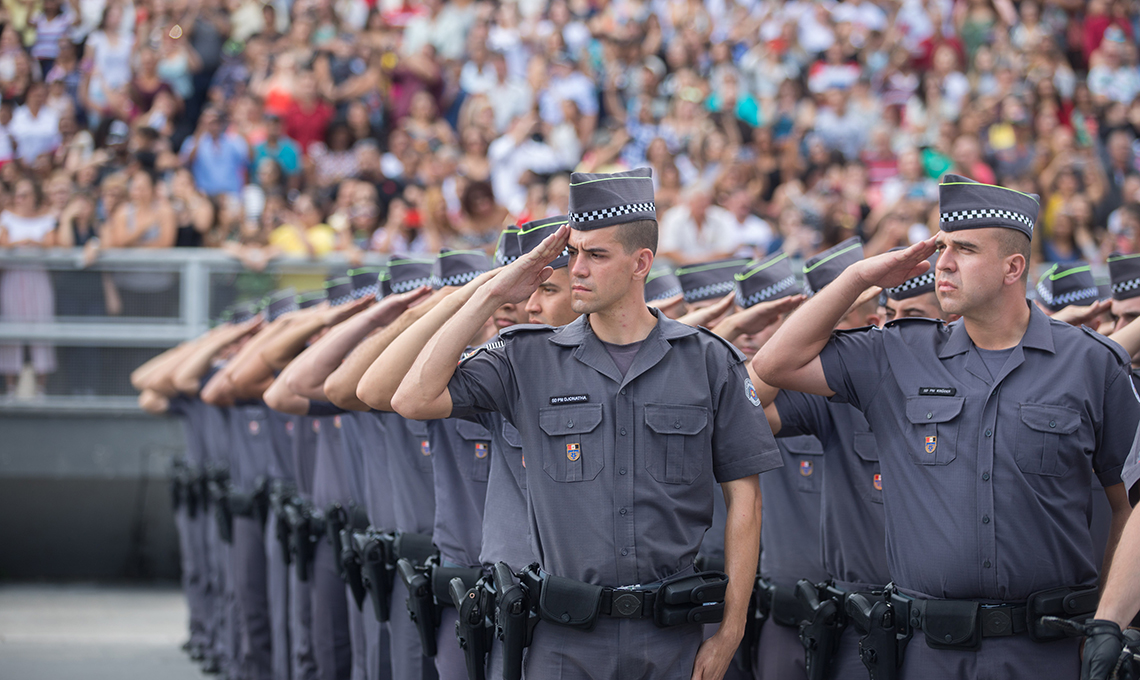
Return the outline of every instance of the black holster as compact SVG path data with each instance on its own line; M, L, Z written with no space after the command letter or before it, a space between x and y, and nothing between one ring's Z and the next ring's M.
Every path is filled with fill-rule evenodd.
M800 626L800 639L805 649L805 669L808 680L824 680L828 677L831 664L838 646L840 637L846 625L845 616L840 607L840 601L831 596L826 586L818 586L802 578L796 585L796 594L805 617Z
M201 496L202 483L201 476L197 473L187 468L186 476L183 480L182 491L183 499L187 506L187 514L190 519L194 519L198 516L199 511L204 505L204 500Z
M432 591L432 582L430 575L434 560L438 564L438 556L432 556L424 566L416 566L411 560L402 557L397 560L397 571L408 592L406 604L410 617L415 624L420 636L423 655L430 658L437 654L436 632L440 623L441 608L436 604Z
M393 549L394 538L392 534L380 532L372 528L362 532L354 532L352 536L353 547L361 566L362 583L372 598L375 618L384 623L390 619L391 594L395 575L395 559Z
M515 579L515 575L506 563L500 562L493 566L492 575L496 597L495 614L496 635L503 646L503 680L521 680L524 650L530 645L534 627L538 620L536 599L540 588L541 578L537 564L530 565L521 573L521 583Z
M305 582L309 580L317 543L323 535L325 524L323 514L316 510L309 501L304 500L284 507L290 530L291 548L299 581Z
M341 580L346 580L347 577L342 559L343 549L341 542L341 531L349 525L348 511L339 503L333 502L325 511L325 533L332 547L337 573Z
M275 534L281 549L285 563L289 565L293 562L293 558L290 539L291 531L291 525L287 515L287 507L292 506L296 498L294 485L282 480L274 480L271 486L269 498L271 508L275 517Z
M756 618L762 624L769 620L781 626L794 628L798 630L805 617L801 604L796 595L795 590L779 586L758 576L755 590L756 604Z
M863 664L867 667L871 680L896 680L900 677L904 651L911 634L909 622L909 607L907 601L894 596L894 587L889 587L880 595L856 592L848 595L845 602L845 609L850 623L862 636L859 642L859 654Z
M449 582L448 591L452 602L457 603L458 613L456 624L456 635L465 658L468 680L485 680L486 657L490 650L495 631L495 626L493 621L495 596L492 580L486 577L480 578L474 587L468 588L463 579L456 577Z
M214 506L217 525L220 539L225 543L232 544L233 536L232 526L233 522L233 514L230 503L230 496L228 480L228 475L217 474L212 477L208 483L209 494Z
M741 645L744 650L743 659L743 666L740 670L750 677L752 674L764 618L759 611L759 578L754 579L754 587L749 600L745 630Z
M176 512L179 510L185 501L187 470L186 463L181 459L173 459L172 466L169 480L172 509Z
M340 551L338 557L343 569L346 583L349 587L359 612L361 610L367 593L363 581L362 566L355 549L352 537L354 532L363 531L368 527L368 519L361 506L352 506L349 511L349 525L341 529L339 537Z

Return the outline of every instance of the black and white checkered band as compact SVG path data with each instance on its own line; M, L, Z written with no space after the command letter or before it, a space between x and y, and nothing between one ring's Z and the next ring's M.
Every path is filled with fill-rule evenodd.
M1079 301L1094 299L1099 298L1099 289L1095 286L1068 292L1058 296L1054 297L1051 290L1043 282L1039 282L1036 288L1037 293L1041 299L1046 305L1063 307Z
M684 292L684 301L691 302L699 301L711 298L721 297L734 291L735 285L734 281L726 281L703 286Z
M505 344L503 340L499 339L495 339L486 343L480 347L467 350L461 356L458 363L461 363L483 350L491 351L497 349L502 348Z
M770 285L744 298L739 287L736 291L736 301L738 305L743 308L747 308L755 305L759 303L773 298L778 294L790 288L795 282L795 276L789 276L789 277Z
M397 294L407 292L431 283L431 276L399 282L390 282L390 289L393 294Z
M674 297L678 295L683 295L683 289L678 285L665 290L657 294L646 300L646 302L652 302L666 299Z
M518 256L505 256L500 253L496 253L494 257L494 261L493 263L495 267L499 267L507 265L513 262L518 259Z
M267 321L271 322L289 312L294 311L298 308L294 306L292 307L285 307L275 311L271 310L267 307L266 310Z
M485 269L475 271L463 272L448 277L442 278L434 276L431 279L431 286L434 288L461 286L469 282L484 273Z
M647 212L654 213L655 209L655 202L644 202L612 207L596 210L580 212L571 212L569 216L571 221L577 223L581 223L590 222L635 213Z
M896 297L905 293L921 287L934 284L935 280L935 275L932 270L926 273L908 280L898 286L887 289L886 293L891 297Z
M335 307L350 302L357 298L352 294L350 294L329 299L329 305Z
M379 295L379 282L377 282L353 291L353 299L360 299L369 295Z
M1135 290L1140 288L1140 278L1130 280L1112 284L1112 292L1114 295Z
M983 219L1005 219L1020 223L1032 230L1035 221L1027 215L1015 211L995 209L974 209L941 213L940 220L944 224L968 220Z

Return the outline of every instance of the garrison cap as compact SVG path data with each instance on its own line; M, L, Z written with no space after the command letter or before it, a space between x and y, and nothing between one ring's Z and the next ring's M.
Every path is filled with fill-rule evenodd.
M1130 255L1113 255L1108 258L1108 264L1111 282L1112 298L1122 300L1140 296L1140 254L1132 254Z
M326 281L325 286L326 295L330 306L338 306L349 302L353 300L353 290L351 280L347 277L338 277Z
M803 267L805 293L810 296L821 290L827 285L836 279L846 268L864 258L863 248L859 237L852 237L806 260Z
M232 324L241 324L255 317L260 311L259 307L256 302L248 301L247 302L239 303L231 307L223 316L224 319L228 314L228 321Z
M296 302L296 291L292 288L287 288L275 292L266 297L263 301L263 306L266 311L266 321L272 321L289 312L297 310L299 308Z
M519 227L517 235L518 248L520 256L538 247L544 239L553 234L562 226L568 224L568 219L564 214L553 217L527 222ZM564 248L563 252L548 265L555 269L568 266L569 258L568 248Z
M1031 240L1034 225L1038 215L1040 201L1036 194L1028 194L999 186L983 184L959 175L947 174L939 186L940 230L947 232L977 228L1000 227L1014 229L1023 233Z
M683 295L681 283L677 276L668 269L664 268L652 269L645 281L645 302L653 302Z
M434 289L438 289L449 286L462 286L492 268L491 263L485 252L478 250L452 250L444 248L440 253L433 265L431 280L431 284Z
M307 309L315 306L327 300L327 294L323 289L318 291L311 291L300 294L295 298L300 309Z
M354 299L359 299L369 295L374 295L380 298L379 279L383 268L375 267L365 267L351 270L347 273L352 283Z
M388 272L388 278L381 283L384 295L404 293L431 283L432 270L435 263L435 259L416 258L398 255L393 257L387 262Z
M1070 305L1087 305L1096 302L1100 299L1098 287L1094 280L1090 264L1078 261L1069 263L1056 263L1043 273L1036 286L1036 292L1041 302L1051 311L1056 312Z
M609 174L593 173L572 173L570 183L569 208L569 220L571 228L584 231L598 229L641 220L656 220L651 168L645 167L625 172Z
M521 254L519 247L518 234L519 228L515 226L506 227L500 234L493 260L494 267L500 267L514 262Z
M765 301L773 300L801 293L801 288L796 282L794 273L787 254L779 251L763 259L749 262L744 269L734 275L735 282L736 304L744 310Z
M726 259L681 267L676 270L676 275L681 284L685 301L691 303L722 297L733 292L735 288L735 275L745 267L749 261L745 259Z
M939 253L935 252L928 260L930 267L925 273L907 280L898 286L884 289L881 295L893 300L900 300L912 298L927 293L934 292L936 275L935 268ZM905 249L900 247L891 249L891 252Z

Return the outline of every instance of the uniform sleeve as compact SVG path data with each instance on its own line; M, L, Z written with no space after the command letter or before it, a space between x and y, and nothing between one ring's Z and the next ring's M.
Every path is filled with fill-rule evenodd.
M753 385L742 362L731 367L719 392L714 417L712 439L714 476L717 482L723 483L782 467L783 462Z
M1140 399L1133 384L1130 367L1125 366L1118 369L1105 394L1103 420L1101 424L1099 445L1093 459L1093 466L1102 485L1106 487L1120 483L1127 462L1136 460L1135 444L1137 425L1140 420ZM1140 471L1130 471L1139 475Z
M1140 428L1138 428L1134 437L1132 445L1121 474L1121 479L1128 491L1130 503L1134 506L1140 501L1140 485L1136 485L1140 478Z
M513 419L516 391L512 366L505 345L493 348L484 347L461 361L448 385L453 408L450 417L461 418L481 413L500 412L509 420Z
M885 353L883 331L878 328L872 327L864 329L834 333L820 356L828 386L836 393L832 400L841 403L849 403L861 410L872 401L888 371L888 364Z
M826 405L822 397L789 390L781 390L774 403L780 418L781 429L777 438L808 435L824 440L831 436L831 421L825 411Z

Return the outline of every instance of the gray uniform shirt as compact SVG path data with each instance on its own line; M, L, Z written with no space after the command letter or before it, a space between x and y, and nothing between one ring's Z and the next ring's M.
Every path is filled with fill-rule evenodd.
M1052 321L1033 305L1027 330L997 377L991 378L961 320L950 324L924 319L898 319L881 328L836 332L821 355L824 372L837 401L848 402L864 411L879 443L884 487L888 565L896 583L906 590L931 597L1021 601L1033 592L1052 587L1094 584L1097 576L1088 519L1089 490L1094 472L1105 486L1116 484L1140 417L1140 406L1129 379L1128 360L1120 346L1092 332Z
M432 472L432 450L426 422L409 420L395 413L383 413L379 415L382 422L394 505L395 527L398 531L425 534L431 534L434 521L435 501Z
M878 444L863 414L849 404L836 403L819 396L784 390L774 401L782 422L777 441L789 436L813 434L822 442L827 472L822 481L820 516L822 565L829 575L846 586L881 586L891 581L886 558L883 490Z
M392 494L392 486L389 474L388 452L386 448L383 428L379 411L351 413L350 417L355 419L359 427L363 454L364 491L366 508L371 525L380 530L391 531L395 529L395 509Z
M516 570L537 561L530 537L527 506L527 493L525 471L525 459L518 430L498 413L486 413L475 416L492 434L492 454L485 501L480 560L483 564L494 564L502 560Z
M497 454L492 445L492 435L481 423L459 419L441 419L428 422L428 434L432 449L433 484L436 502L432 537L444 560L465 567L478 566L481 546L483 515L492 455Z
M231 410L230 424L232 453L231 482L235 490L245 493L253 491L258 480L268 479L270 463L273 456L273 440L267 407L259 403L235 405Z
M785 437L777 439L784 463L783 468L771 474L762 475L760 479L763 506L761 532L762 549L759 567L761 576L781 586L791 588L802 578L817 583L826 580L828 574L821 563L820 529L821 491L824 482L823 447L819 440L811 436Z
M344 441L339 430L343 423L342 415L314 417L317 438L316 457L313 481L313 502L319 508L324 509L335 502L347 508L351 499L351 493L348 487L345 465L347 458L343 449Z
M292 444L293 467L295 472L298 495L311 500L312 496L314 471L316 459L317 431L318 426L315 417L295 415L291 417L293 431Z
M530 523L541 564L549 572L586 582L614 586L653 582L690 567L712 518L714 481L726 482L781 466L778 450L743 365L743 355L715 335L659 316L624 379L584 316L562 328L522 325L503 330L503 343L485 346L461 363L449 385L454 418L496 410L519 429L526 457Z

